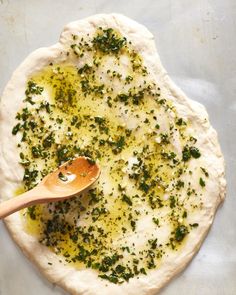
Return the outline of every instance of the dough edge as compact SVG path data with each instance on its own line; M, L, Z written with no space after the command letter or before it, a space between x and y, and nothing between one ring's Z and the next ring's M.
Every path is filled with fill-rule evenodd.
M40 48L29 55L13 74L2 95L0 119L5 121L8 114L7 102L7 98L14 93L14 88L37 69L37 64L41 59L43 63L57 56L62 49L66 40L66 36L75 30L79 33L83 29L88 30L92 26L96 27L103 26L111 26L116 28L129 37L132 41L136 50L140 52L143 57L145 62L150 70L163 84L169 91L170 97L179 104L186 106L189 112L189 117L196 121L197 124L201 124L208 142L207 143L216 157L217 161L214 165L215 178L219 184L218 195L214 195L210 200L208 209L204 214L204 226L200 226L195 233L188 243L188 251L181 253L179 258L180 262L174 261L173 265L168 266L160 272L158 269L151 272L147 276L143 276L138 279L131 279L129 283L125 283L121 285L115 285L100 279L96 275L93 271L87 269L83 271L83 279L80 279L76 270L69 266L61 266L64 264L58 262L58 256L49 251L47 248L39 244L35 238L22 231L19 212L5 219L5 223L13 239L18 245L26 256L32 261L47 278L50 281L60 286L72 294L84 294L88 295L111 294L117 295L122 294L136 294L136 290L139 289L139 294L156 294L172 278L185 268L199 249L209 230L214 218L215 213L219 204L224 200L225 196L226 186L224 166L224 160L219 146L216 132L210 125L207 113L204 107L200 104L187 98L185 94L172 82L162 65L156 49L153 36L145 27L122 15L116 14L98 14L66 25L57 44L47 48ZM8 186L12 188L18 184L21 180L18 174L11 178L12 169L8 174L2 172L8 168L4 156L4 152L1 147L0 154L0 160L2 164L0 170L2 177L0 181L0 188L3 184L3 194L5 193ZM0 132L6 139L7 131L1 128ZM53 266L48 265L48 261L52 262ZM17 158L13 164L19 162ZM87 282L91 282L89 288Z

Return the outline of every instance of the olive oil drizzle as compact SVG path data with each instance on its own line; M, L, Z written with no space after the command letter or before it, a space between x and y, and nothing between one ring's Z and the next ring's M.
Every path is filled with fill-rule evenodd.
M66 63L56 64L52 63L31 77L26 86L24 106L16 115L17 124L12 128L12 133L18 140L20 163L24 168L23 184L25 190L31 189L48 173L64 162L81 155L87 156L93 161L99 161L103 172L100 180L87 193L62 202L35 206L23 211L23 218L26 230L52 251L64 257L65 261L79 268L87 267L98 271L98 276L113 283L121 283L133 277L147 274L149 269L157 268L168 251L177 251L183 246L187 236L198 224L189 224L187 220L189 212L200 209L201 197L191 183L184 183L184 175L193 173L188 169L189 161L196 161L202 156L196 145L197 139L187 133L189 123L179 116L173 104L163 96L160 88L150 77L141 57L134 49L131 42L111 28L100 28L93 35L81 38L76 35L71 35L71 43ZM201 166L199 181L201 190L205 188L208 171ZM142 243L138 243L138 239L142 232L142 222L149 222L150 227ZM166 236L161 239L157 233L165 227ZM174 139L177 136L181 152L176 150ZM189 199L199 199L189 207ZM129 241L128 236L137 237L133 241ZM183 198L184 191L187 191L187 196Z

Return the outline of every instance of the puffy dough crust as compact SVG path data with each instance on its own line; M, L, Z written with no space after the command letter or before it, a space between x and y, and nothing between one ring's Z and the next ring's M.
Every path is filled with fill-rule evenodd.
M125 36L132 41L134 48L142 55L144 62L161 87L165 89L167 98L173 101L179 113L188 118L192 122L192 127L200 133L199 142L208 170L215 176L207 192L207 201L201 213L202 224L192 234L192 238L188 240L184 251L180 251L177 255L166 260L164 264L158 269L150 271L148 275L130 279L129 283L125 283L121 285L115 285L98 278L96 272L90 269L78 270L58 261L58 256L51 252L44 246L38 243L37 239L24 231L19 212L14 214L5 219L5 223L14 240L26 255L50 281L62 287L72 294L101 295L111 294L116 295L126 294L136 295L138 290L139 295L146 294L156 294L171 278L184 269L201 245L211 225L218 205L224 200L226 183L225 178L224 160L218 143L216 131L211 127L206 110L202 105L187 98L185 94L172 82L162 65L156 49L153 36L145 27L122 15L116 14L99 14L88 18L70 23L66 25L57 44L47 48L40 48L29 55L13 74L2 96L0 118L1 122L0 131L1 138L3 139L0 151L1 172L0 185L2 199L10 198L12 191L21 183L23 170L18 163L19 159L16 155L16 147L12 139L9 135L14 124L15 114L20 107L22 98L24 94L24 86L29 76L46 65L52 60L59 62L66 60L66 51L71 34L85 34L90 33L98 27L111 27L117 29ZM54 264L49 266L48 262Z

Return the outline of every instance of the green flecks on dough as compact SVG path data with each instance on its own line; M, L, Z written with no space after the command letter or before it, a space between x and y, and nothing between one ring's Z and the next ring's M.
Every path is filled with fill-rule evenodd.
M172 103L162 96L161 89L150 77L141 57L134 49L129 41L118 32L112 29L99 28L94 35L83 37L72 35L68 62L57 64L51 63L30 78L26 86L23 108L16 115L16 124L12 130L12 134L17 136L19 143L19 159L24 171L23 182L25 191L31 189L46 175L65 162L78 156L87 156L91 162L98 161L111 186L108 190L105 186L106 182L100 178L95 186L90 189L87 193L65 201L31 207L23 211L26 228L30 234L37 236L40 243L48 247L66 261L78 268L85 267L95 269L100 277L114 283L122 283L135 276L146 275L149 269L158 267L162 258L168 251L177 250L193 226L188 227L179 223L178 219L183 218L187 222L188 212L195 208L185 208L185 201L180 201L183 188L187 190L187 198L198 196L190 184L184 182L182 178L187 172L188 163L190 159L196 160L201 156L200 151L195 146L196 140L185 133L188 122L179 117ZM137 235L143 219L148 219L153 230L152 236L145 235L141 247L133 243L128 246L127 236ZM161 229L167 223L169 233L164 242L160 242L157 230ZM174 132L179 134L182 153L178 154L173 143ZM208 178L206 169L201 168L202 173ZM66 176L59 174L61 180L66 182ZM167 120L165 128L161 125L163 120ZM126 60L125 68L122 64L122 59ZM76 66L73 62L74 58L78 62ZM112 64L107 63L111 57Z
M104 29L100 28L97 33L97 34L93 39L92 41L94 48L99 50L104 53L117 53L125 46L127 42L125 37L122 37L116 32L111 28L107 29Z

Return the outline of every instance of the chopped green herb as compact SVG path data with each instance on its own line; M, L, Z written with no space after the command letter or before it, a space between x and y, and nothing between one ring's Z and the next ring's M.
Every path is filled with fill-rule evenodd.
M18 124L13 127L12 132L13 135L16 135L20 129L21 125L19 122Z
M200 176L199 183L201 187L205 187L205 182Z
M197 159L198 158L202 155L201 154L198 148L194 147L190 147L190 152L192 157Z
M175 231L175 240L179 242L181 242L188 233L188 230L186 226L182 225L180 225L180 227L179 225Z
M194 227L194 228L199 226L199 224L198 223L194 223L189 225L192 227Z
M202 171L206 177L209 177L209 174L205 168L201 167L200 167Z
M157 225L159 225L159 219L154 217L153 216L152 221Z
M201 154L198 148L197 148L193 146L191 147L185 146L182 152L182 157L183 161L187 161L192 157L196 159L200 157L201 155Z
M133 206L131 205L133 204L131 199L129 199L131 198L126 195L124 193L122 196L122 201L126 202L129 206Z
M64 182L68 181L68 177L64 174L61 172L59 172L58 177L58 178Z

